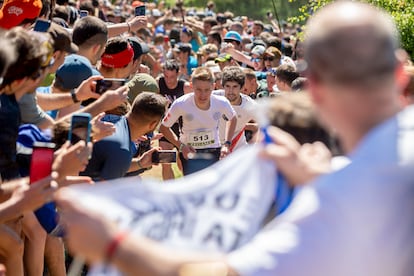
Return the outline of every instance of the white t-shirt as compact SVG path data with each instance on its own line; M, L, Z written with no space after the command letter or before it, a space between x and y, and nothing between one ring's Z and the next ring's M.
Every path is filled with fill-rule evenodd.
M402 276L414 276L414 120L414 107L411 107L370 132L350 157L351 163L342 169L320 178L313 183L300 190L287 210L277 217L248 244L230 254L228 258L229 265L242 275L279 276L313 275L318 276L330 275L341 276L364 276L368 275L383 276L395 275Z
M241 105L232 105L237 115L237 122L234 134L232 139L235 139L239 134L239 138L237 143L233 150L233 151L243 146L248 145L244 133L244 128L248 122L255 118L254 113L257 103L253 99L246 95L240 94L242 98ZM220 139L221 143L225 143L225 138L226 122L228 121L221 117L219 128L220 130ZM217 90L212 92L216 95L223 96L225 95L224 90Z
M219 132L219 123L223 115L230 119L236 115L235 111L228 100L224 97L213 95L210 98L210 108L207 110L201 110L196 106L194 98L194 93L189 93L178 98L171 106L168 112L164 118L162 124L167 127L171 127L178 119L181 116L183 120L182 134L180 137L180 141L197 149L208 148L217 148L221 147Z

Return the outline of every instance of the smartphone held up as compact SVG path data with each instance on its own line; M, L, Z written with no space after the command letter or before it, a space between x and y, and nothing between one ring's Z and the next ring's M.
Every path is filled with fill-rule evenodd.
M33 145L33 149L30 166L30 184L42 179L50 175L51 174L54 157L55 144L46 142L35 142Z
M85 141L86 144L90 141L91 125L90 126L91 115L88 113L79 113L73 115L71 121L71 126L69 131L69 135L68 140L72 143L70 144L75 144L81 140Z
M145 16L146 14L146 9L145 5L143 5L135 7L135 16Z

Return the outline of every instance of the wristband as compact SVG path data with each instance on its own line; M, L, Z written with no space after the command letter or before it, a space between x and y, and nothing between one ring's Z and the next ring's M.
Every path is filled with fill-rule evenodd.
M230 142L232 141L225 141L223 145L230 147L232 143Z
M74 90L71 90L71 93L70 91L72 99L74 103L76 103L80 102L77 98L77 97Z
M115 235L108 245L105 251L105 260L106 262L110 262L114 255L117 249L120 244L127 236L128 232L126 231L121 231Z
M187 146L183 143L181 143L179 147L179 152L182 152L182 149L185 147L183 146Z

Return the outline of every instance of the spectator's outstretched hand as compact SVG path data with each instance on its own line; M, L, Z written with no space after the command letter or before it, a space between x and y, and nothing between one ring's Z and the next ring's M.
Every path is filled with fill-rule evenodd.
M55 159L52 166L52 170L58 173L59 177L59 181L63 179L67 176L75 176L85 169L88 163L90 156L92 152L92 143L85 144L85 141L82 140L74 145L70 145L70 143L68 140L55 154Z
M76 96L79 101L83 101L91 98L96 99L100 97L99 93L95 93L96 83L97 80L103 79L103 77L101 76L93 76L83 81L80 85L76 90L75 92Z
M135 32L139 30L139 29L146 28L147 26L148 20L146 16L135 16L134 18L129 21L128 22L130 26L131 31Z
M109 90L102 94L99 100L102 104L103 105L102 107L105 111L113 109L119 106L125 102L127 101L128 97L129 88L125 85L120 87L115 90Z
M115 131L116 129L113 123L102 121L102 119L105 115L104 111L92 119L91 122L93 138L93 142L96 142L108 136L112 135Z
M14 207L16 211L14 214L16 217L26 212L35 210L40 207L44 204L52 200L53 195L56 190L58 186L55 180L56 175L52 176L49 176L33 183L29 185L29 178L23 178L9 182L14 184L15 189L12 194L9 200L3 203ZM5 219L13 219L11 218L2 218Z
M88 263L93 263L104 260L105 256L105 252L110 242L117 231L115 226L104 219L103 216L84 209L81 204L79 204L76 198L67 188L63 188L55 195L55 201L60 210L60 219L59 223L64 227L66 235L65 238L70 251L75 255L80 255L86 259Z
M326 165L312 164L315 160L317 155L321 154L325 155L325 149L321 150L322 146L320 144L301 146L293 136L286 132L276 127L272 126L268 128L268 132L274 143L266 145L264 149L261 153L262 157L269 159L274 162L278 169L284 176L290 185L299 185L307 183L321 174L325 170L320 169ZM316 162L323 162L325 164L326 160L325 157Z
M152 166L154 164L154 165L158 165L159 164L155 163L152 162L152 156L153 152L159 150L158 148L151 148L151 149L143 153L141 157L139 157L139 161L141 166L144 168L148 168Z

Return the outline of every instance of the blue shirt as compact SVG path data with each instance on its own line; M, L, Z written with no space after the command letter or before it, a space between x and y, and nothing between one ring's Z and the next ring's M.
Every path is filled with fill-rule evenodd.
M188 60L187 67L187 71L188 75L192 76L191 75L194 69L198 67L197 59L195 57L191 56L190 55Z
M120 119L115 122L115 133L95 143L93 149L92 157L85 171L80 174L82 175L86 175L91 177L96 180L107 180L122 177L126 174L130 166L131 161L136 151L136 147L130 138L130 133L128 123L125 117L120 117Z

